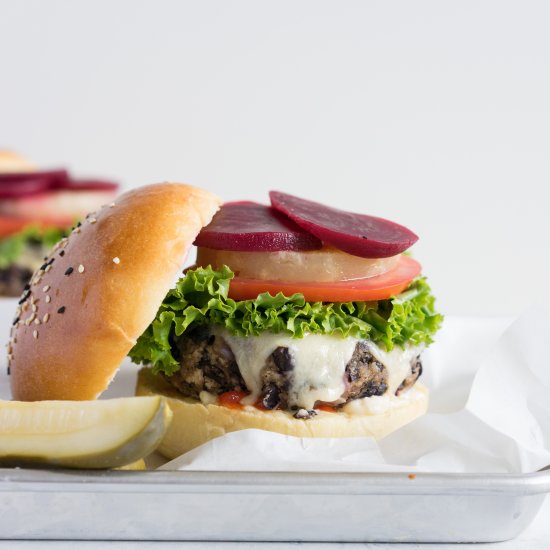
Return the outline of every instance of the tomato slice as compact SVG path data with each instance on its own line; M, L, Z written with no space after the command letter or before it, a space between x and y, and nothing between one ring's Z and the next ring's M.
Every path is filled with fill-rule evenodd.
M387 299L405 290L411 281L421 273L421 266L417 261L407 256L401 256L398 265L386 273L369 278L329 283L313 283L274 281L236 277L231 280L229 288L229 297L235 300L255 299L259 294L266 292L274 295L280 292L287 296L297 293L302 293L307 301L339 302L356 301L371 301Z
M69 227L73 224L74 220L64 219L59 219L37 220L33 219L7 216L0 216L0 238L7 237L20 231L26 227L32 225L44 228L48 228L50 227L63 229Z

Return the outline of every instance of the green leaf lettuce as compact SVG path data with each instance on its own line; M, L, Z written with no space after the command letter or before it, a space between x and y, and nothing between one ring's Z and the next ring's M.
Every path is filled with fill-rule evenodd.
M233 335L244 336L258 336L264 332L285 333L294 338L301 338L307 333L320 334L369 339L389 350L396 346L403 347L406 343L417 344L429 344L442 321L442 316L434 310L434 298L424 277L414 280L404 293L389 299L376 302L350 302L340 303L306 302L302 294L294 294L288 297L280 293L275 296L264 293L253 300L235 301L228 297L229 284L235 274L226 266L214 271L210 266L187 271L165 298L158 311L155 319L138 340L128 355L135 363L150 364L155 372L162 371L169 375L179 370L179 364L172 354L171 343L174 336L179 336L191 326L213 324L224 327Z

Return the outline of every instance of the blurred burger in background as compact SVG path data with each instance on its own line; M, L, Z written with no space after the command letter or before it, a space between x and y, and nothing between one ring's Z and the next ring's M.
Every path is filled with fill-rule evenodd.
M65 169L45 170L38 170L27 159L16 153L0 149L0 297L18 297L23 291L33 272L41 266L50 249L55 243L68 234L73 226L88 213L113 200L118 190L118 184L108 181L88 180L75 180Z

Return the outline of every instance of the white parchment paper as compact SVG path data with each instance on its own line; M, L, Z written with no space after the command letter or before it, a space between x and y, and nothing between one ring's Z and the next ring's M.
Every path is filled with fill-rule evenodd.
M431 397L429 413L378 442L368 438L298 438L257 430L235 432L214 440L164 465L161 469L245 471L407 471L512 473L533 472L550 464L550 314L534 306L505 329L507 322L503 320L448 318L437 338L437 343L425 352L423 383L430 387Z

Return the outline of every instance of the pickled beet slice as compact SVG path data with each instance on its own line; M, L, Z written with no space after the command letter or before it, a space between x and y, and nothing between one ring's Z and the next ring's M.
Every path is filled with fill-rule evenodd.
M110 181L90 179L75 180L70 178L68 173L64 170L52 170L50 171L40 171L21 173L0 174L0 199L8 199L21 198L42 193L59 190L76 191L108 192L112 191L115 192L118 188L118 184Z
M322 247L321 241L314 236L304 230L287 217L271 207L253 202L233 202L224 204L214 217L210 224L201 230L195 241L194 245L215 249L239 251L295 251L316 250Z
M18 182L30 179L45 178L52 181L57 184L69 179L69 176L66 170L62 169L57 169L55 170L22 172L0 173L0 184L5 185L14 184Z
M119 185L113 182L104 180L80 179L78 180L68 179L61 188L73 191L96 191L100 192L115 191L118 189Z
M8 183L4 182L0 182L0 199L7 199L20 198L48 191L50 183L48 178L40 177L18 181L17 183L11 182Z
M54 188L63 186L69 179L68 173L64 170L53 170L49 171L40 171L20 173L6 173L0 174L0 198L14 198L26 196L43 192Z
M416 235L405 227L385 219L341 210L281 192L271 191L270 196L272 206L289 217L304 229L319 238L324 242L352 255L370 258L382 258L396 255L406 250L419 239Z

